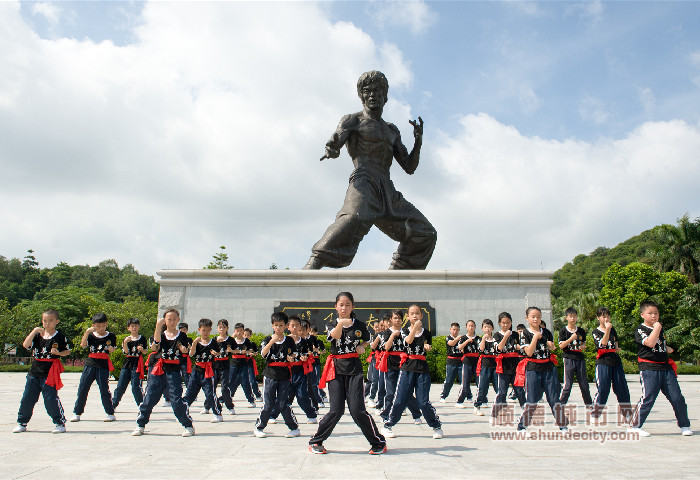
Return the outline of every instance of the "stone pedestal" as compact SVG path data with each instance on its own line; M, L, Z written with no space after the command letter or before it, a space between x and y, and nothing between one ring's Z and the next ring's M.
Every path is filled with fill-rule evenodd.
M525 323L525 309L529 306L538 306L548 327L552 327L550 293L552 271L397 271L319 270L201 270L158 270L160 289L159 316L168 308L174 307L180 311L182 320L188 323L192 332L200 318L209 318L215 322L221 318L226 318L230 325L241 322L254 331L264 333L270 331L270 316L281 302L326 302L332 307L336 294L342 291L352 292L357 303L392 302L404 308L415 302L428 302L435 310L435 330L438 335L447 335L452 322L460 323L463 333L466 319L476 320L478 331L483 318L490 318L496 323L498 314L505 310L513 316L514 324Z

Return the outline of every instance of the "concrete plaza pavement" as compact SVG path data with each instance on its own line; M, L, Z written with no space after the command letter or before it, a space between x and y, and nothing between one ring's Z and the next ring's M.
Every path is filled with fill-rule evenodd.
M68 424L65 434L51 434L52 424L40 398L26 433L12 434L25 381L24 373L0 373L0 479L90 479L94 478L205 479L234 478L375 479L450 478L489 479L555 478L570 479L605 477L613 479L672 478L700 478L700 432L692 437L681 436L670 404L661 393L644 428L653 435L647 438L601 442L601 438L545 440L494 440L490 433L515 429L491 426L488 407L484 417L473 416L471 408L457 409L453 404L460 387L453 387L449 403L438 403L441 385L432 385L431 398L443 424L444 438L435 441L427 424L415 425L408 415L393 430L399 437L387 440L389 453L379 456L368 456L368 444L347 412L326 444L329 455L313 455L308 452L308 439L316 431L316 425L306 424L299 408L295 407L302 435L298 438L284 438L288 430L282 421L266 428L267 438L254 438L251 433L259 409L248 408L240 390L236 393L237 416L224 415L224 423L210 424L211 416L200 415L203 394L192 407L196 436L188 438L181 437L182 428L169 408L157 406L143 437L131 437L138 409L128 389L116 413L117 422L105 423L97 386L93 384L82 421ZM587 425L578 387L574 386L570 403L577 413L576 424L570 430L585 436L592 432L624 432L615 420L616 399L611 392L608 425L599 426ZM692 426L700 429L700 376L680 376L680 385L687 402ZM59 392L67 418L71 417L80 373L63 373L64 388ZM639 398L641 390L637 375L627 375L633 402ZM547 406L544 426L529 428L546 432L558 432ZM111 391L117 385L110 382ZM495 399L491 390L489 400Z

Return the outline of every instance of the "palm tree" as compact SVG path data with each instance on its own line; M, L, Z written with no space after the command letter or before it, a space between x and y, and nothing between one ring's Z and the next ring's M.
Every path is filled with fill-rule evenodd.
M657 230L659 245L649 252L656 268L661 272L672 271L677 271L686 275L692 284L697 284L700 280L700 217L691 221L687 212L683 217L677 220L678 225L663 224Z

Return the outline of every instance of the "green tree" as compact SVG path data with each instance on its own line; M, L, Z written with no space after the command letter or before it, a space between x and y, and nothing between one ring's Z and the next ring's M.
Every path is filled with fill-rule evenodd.
M20 305L11 308L7 299L0 299L0 354L4 355L8 351L14 347L20 346L28 334L36 326L40 326L29 316L23 314L23 307Z
M697 284L700 280L700 219L690 220L687 213L677 221L677 226L663 224L658 228L657 233L659 244L650 250L651 259L659 271L677 271L686 275L692 284Z
M679 319L676 325L666 330L667 341L672 345L676 347L681 358L690 359L697 361L700 357L700 285L696 284L694 285L689 285L686 289L677 312Z
M220 246L220 252L213 254L213 260L203 269L232 269L235 267L228 264L229 257L225 252L226 246Z

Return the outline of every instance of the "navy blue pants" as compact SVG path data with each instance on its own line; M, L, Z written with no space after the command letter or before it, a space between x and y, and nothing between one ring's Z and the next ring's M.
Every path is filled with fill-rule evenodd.
M192 374L187 373L187 363L185 358L185 363L180 365L181 376L183 380L183 383L186 387L189 383L190 375Z
M368 397L372 399L376 398L380 373L376 367L376 362L374 358L373 358L368 367L368 371L367 376L368 381L365 385L365 397Z
M455 380L460 384L462 383L462 364L454 365L446 364L446 374L442 392L440 398L444 399L448 397Z
M307 379L307 388L310 399L314 410L318 411L318 405L322 400L319 392L318 385L319 380L316 375L316 371L312 367L312 370L306 375Z
M526 370L525 391L526 403L518 425L519 430L527 428L530 424L538 403L544 394L559 427L564 427L568 425L568 421L563 406L559 400L560 390L561 387L556 367L550 363L551 369L543 372Z
M66 420L61 402L55 387L49 386L45 384L47 377L39 377L27 375L24 392L21 400L17 419L17 423L26 426L32 417L34 407L39 399L40 394L43 395L44 403L47 412L52 419L55 425L64 425Z
M235 366L231 366L230 370L229 389L231 398L233 398L238 387L241 386L248 403L254 403L255 399L253 396L249 379L248 368L248 363L247 361Z
M281 413L287 427L291 430L298 429L298 423L288 403L290 387L290 380L279 381L264 376L263 381L263 405L259 413L259 416L255 424L255 428L262 431L267 425L270 418L275 417Z
M109 415L114 415L114 407L112 403L112 396L109 390L108 381L110 371L106 368L102 368L91 366L85 366L82 373L79 384L76 401L74 407L74 413L81 416L84 411L85 406L90 388L93 382L96 381L99 388L102 402L105 412Z
M576 375L578 384L581 391L583 401L585 405L592 405L593 401L590 392L587 377L586 364L585 359L578 359L564 358L564 384L559 401L563 404L567 404L573 385L574 374Z
M622 364L613 366L600 364L596 364L596 375L595 379L597 388L597 392L594 398L594 409L592 413L593 417L598 417L602 412L603 408L606 404L608 399L611 387L616 396L621 413L626 419L630 419L633 410L630 401L630 394L624 371Z
M320 379L322 373L320 360L316 359L313 366L316 374L316 378ZM327 400L327 396L325 391L316 385L318 389L320 397L322 398L324 402Z
M690 426L687 410L687 405L680 389L675 372L670 368L666 370L640 370L640 380L642 387L642 395L637 405L632 418L631 426L641 428L648 416L654 404L659 392L663 393L672 405L677 421L677 425L682 428Z
M262 395L261 394L256 377L255 376L255 371L253 365L255 361L254 359L248 362L248 378L251 386L251 390L254 396L258 399L260 399Z
M400 420L404 410L412 399L417 402L418 407L422 413L428 425L434 429L441 427L441 423L437 414L429 399L430 387L431 385L429 373L420 373L405 371L400 371L393 403L392 407L387 419L384 423L385 427L390 428ZM413 395L415 391L415 398Z
M138 427L144 427L149 422L150 416L154 407L158 402L164 391L168 391L172 410L179 422L186 428L192 427L192 420L189 414L189 407L182 397L182 377L179 369L172 372L166 372L161 375L149 375L144 399L139 408L139 414L137 420Z
M498 392L492 411L492 416L494 417L498 416L499 412L506 404L508 389L510 385L514 383L515 374L510 374L500 373L502 374L497 374ZM523 387L514 386L513 391L521 407L524 407L525 403L525 392Z
M119 380L112 399L113 408L116 409L130 382L131 384L133 397L137 405L141 404L143 400L142 381L139 377L139 374L135 366L134 368L123 368L120 372Z
M214 369L214 379L215 389L214 394L216 394L216 386L221 385L221 397L219 397L219 401L226 406L227 409L232 410L234 407L229 387L230 375L230 371L229 367L224 369ZM213 405L205 399L204 408L207 409L212 409Z
M472 378L475 378L477 386L479 380L475 372L474 368L470 362L462 362L462 379L460 392L456 403L462 403L466 400L471 401L472 399L472 394L470 384Z
M388 420L396 395L400 370L390 370L384 374L385 384L385 393L383 407L380 416L385 422ZM413 395L413 391L412 390L406 401L406 405L414 419L420 418L421 412L416 399Z
M190 376L184 400L189 407L196 399L201 389L205 395L205 401L208 401L212 406L211 408L214 415L221 415L221 405L215 394L215 390L214 377L206 378L204 373L194 370Z
M380 371L377 368L377 378L378 376L377 390L376 403L375 408L381 411L384 407L384 402L386 394L385 373Z
M288 403L290 407L295 397L298 404L309 419L317 418L317 412L313 405L308 392L309 388L307 375L302 372L294 372L291 377L289 399Z
M488 394L489 386L493 385L494 390L498 393L498 381L495 368L487 367L482 367L480 372L478 388L477 399L474 403L474 407L479 407L488 402Z

